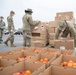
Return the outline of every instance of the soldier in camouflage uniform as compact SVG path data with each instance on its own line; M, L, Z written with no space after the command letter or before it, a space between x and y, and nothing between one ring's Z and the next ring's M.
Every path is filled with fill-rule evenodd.
M0 45L3 41L2 38L4 27L5 29L5 21L4 23L2 19L3 19L2 15L0 18Z
M10 41L11 47L15 47L14 43L13 45L14 41L14 29L15 29L13 21L13 17L15 13L13 12L15 11L11 11L10 14L11 15L7 17L8 26L9 36L5 42L4 42L8 47L8 41Z
M67 22L65 21L60 21L56 30L55 37L55 39L58 39L60 33L62 33L61 37L65 38L69 35L67 34L70 34L70 37L74 39L75 45L76 47L76 37L75 39L76 35L76 31L72 22L68 21Z
M23 23L23 29L22 27L23 31L23 37L24 41L23 46L29 46L27 47L31 46L31 38L32 26L34 25L38 25L39 21L38 22L34 22L31 15L32 15L33 11L32 13L32 9L29 9L25 10L25 12L26 13L23 17L22 19Z

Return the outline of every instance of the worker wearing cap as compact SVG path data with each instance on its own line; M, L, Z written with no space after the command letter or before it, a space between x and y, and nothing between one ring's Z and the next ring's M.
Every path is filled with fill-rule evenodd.
M74 26L72 22L60 21L59 20L58 26L55 33L55 39L58 39L60 33L62 33L61 37L65 38L69 35L67 34L70 34L70 37L74 39L74 43L76 40L75 36L76 38L75 34L76 36L76 32ZM76 42L75 45L76 47Z
M62 32L62 35L61 36L65 38L69 35L67 34L70 34L70 37L73 38L74 38L75 32L74 26L72 25L73 24L65 21L61 21L58 23L58 27L57 27L55 35L55 39L58 39L60 33Z
M13 21L13 17L15 13L14 11L11 11L9 17L8 15L7 20L8 26L9 36L5 42L4 42L8 47L8 41L10 41L10 45L11 47L15 47L14 42L14 31L15 29Z
M5 22L2 20L4 19L1 15L0 17L0 44L3 42L2 38L4 27L5 29Z
M25 14L22 18L23 24L23 29L22 27L23 31L23 40L24 38L23 46L29 46L27 47L31 46L31 38L32 26L34 25L38 25L39 21L38 22L34 22L32 18L32 13L33 13L32 9L27 9L26 11L25 9Z

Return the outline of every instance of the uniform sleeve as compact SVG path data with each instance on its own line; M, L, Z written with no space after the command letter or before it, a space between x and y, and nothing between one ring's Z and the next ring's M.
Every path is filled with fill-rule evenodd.
M34 21L33 20L31 15L28 20L29 20L29 24L32 25L37 25L38 22Z
M60 32L58 26L55 33L55 39L58 39Z
M74 38L75 34L75 29L72 27L70 30L70 34L71 38Z

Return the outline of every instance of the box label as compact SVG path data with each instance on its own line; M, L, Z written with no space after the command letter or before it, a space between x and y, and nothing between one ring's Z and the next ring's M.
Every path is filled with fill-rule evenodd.
M60 50L65 50L65 46L60 46Z

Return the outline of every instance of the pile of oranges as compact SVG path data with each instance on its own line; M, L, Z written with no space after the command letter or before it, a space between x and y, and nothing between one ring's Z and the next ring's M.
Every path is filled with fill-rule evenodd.
M31 57L32 56L24 56L26 57L21 57L17 58L17 61L20 62L27 59Z
M40 59L40 60L35 62L35 63L39 62L44 63L48 63L49 61L49 59L47 58L42 58L44 59Z
M76 62L75 62L71 60L68 62L66 62L66 61L61 64L61 66L66 67L64 66L76 68Z
M25 70L27 71L23 71L18 73L14 73L13 75L31 75L33 73L29 70Z

